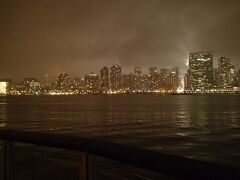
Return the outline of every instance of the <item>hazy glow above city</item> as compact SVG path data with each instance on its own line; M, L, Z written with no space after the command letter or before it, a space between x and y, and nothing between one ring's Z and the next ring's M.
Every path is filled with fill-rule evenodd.
M83 76L89 72L97 72L103 65L120 64L123 68L123 72L127 73L136 66L145 67L179 67L182 73L187 70L185 61L188 57L190 52L204 51L208 50L214 53L217 59L221 56L231 57L232 62L236 65L239 64L240 55L239 46L240 39L239 30L240 32L239 13L240 1L236 0L186 1L172 0L174 1L162 0L153 0L149 1L143 0L121 0L117 1L103 0L95 0L89 1L81 0L77 1L73 0L63 1L50 0L32 1L28 0L24 1L15 0L11 1L3 0L0 9L1 24L0 33L0 57L1 61L0 72L0 78L7 78L20 79L31 76L38 77L42 77L46 74L52 77L62 72L66 72L76 77Z

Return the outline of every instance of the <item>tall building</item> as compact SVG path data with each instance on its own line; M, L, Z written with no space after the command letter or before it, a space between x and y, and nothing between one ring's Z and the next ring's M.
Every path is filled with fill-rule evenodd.
M159 75L157 71L157 67L150 67L149 70L149 91L153 91L157 90L158 87Z
M73 83L69 75L70 74L65 73L63 74L59 74L56 81L55 86L56 89L60 91L65 92L70 90Z
M218 68L213 68L213 85L214 87L218 87L219 85L218 86L219 82L219 80L218 76L219 78L218 72Z
M110 74L111 90L113 91L117 91L121 90L122 86L122 72L121 65L120 67L117 63L115 66L114 64L111 68Z
M149 78L148 80L149 76L147 74L143 74L141 77L141 89L143 92L147 92L149 89Z
M190 89L193 91L204 91L212 87L213 85L213 57L212 53L208 52L199 52L195 53L190 53L189 60L189 77L190 83L189 81Z
M237 84L240 88L240 66L239 66L236 77L238 78L236 78L237 80Z
M224 87L224 88L233 86L234 81L235 77L235 70L233 65L232 64L230 59L229 58L221 57L218 61L218 84L220 87Z
M135 77L133 73L129 73L131 74L123 74L122 77L122 86L125 91L132 92L134 89L134 82L135 84L134 79Z
M134 85L133 89L136 91L140 92L141 90L141 84L142 70L140 67L135 67L134 70Z
M90 73L85 75L85 82L86 92L89 94L94 94L99 93L99 76L96 74L92 72Z
M100 86L101 90L105 92L106 91L109 89L109 68L107 67L105 67L101 69L100 72Z
M170 80L169 84L171 89L177 90L179 87L180 83L179 72L179 68L173 68L170 74L169 80Z
M122 85L123 89L128 90L130 89L130 75L128 74L123 74L122 77Z
M171 85L171 75L172 69L168 67L164 68L161 68L160 71L160 76L159 83L161 88L166 89L170 88L171 87L170 83Z
M187 70L187 72L184 77L184 90L187 90L185 91L190 90L190 81L189 70Z

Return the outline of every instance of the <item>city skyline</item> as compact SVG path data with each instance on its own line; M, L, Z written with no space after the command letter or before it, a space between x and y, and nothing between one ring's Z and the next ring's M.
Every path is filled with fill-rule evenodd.
M124 67L120 64L118 63L114 63L111 65L101 64L97 70L95 71L87 68L85 69L86 73L85 74L81 74L80 70L78 74L74 74L70 72L66 71L62 71L55 74L49 75L49 73L47 72L38 76L34 76L33 74L28 75L30 76L25 76L21 77L19 76L15 78L10 77L12 76L4 77L0 77L0 79L10 79L14 80L19 81L27 77L31 77L39 79L54 78L56 78L59 74L66 73L70 75L74 78L81 78L90 73L95 73L99 75L100 76L101 75L101 71L105 68L109 68L113 65L117 65L121 66L121 73L123 74L127 74L134 73L136 67L137 68L141 68L141 73L146 74L151 74L151 68L158 68L155 70L159 73L160 73L160 69L169 68L179 68L179 72L181 76L184 76L187 72L189 68L189 59L191 55L191 54L202 53L211 53L213 57L212 58L212 63L213 69L215 69L219 67L219 59L223 58L231 61L231 65L233 66L235 70L239 70L240 68L240 62L235 64L231 57L224 56L224 54L218 55L214 54L214 52L210 51L197 51L195 52L190 52L187 59L184 63L185 68L181 69L180 67L184 65L182 65L177 64L172 66L168 65L164 66L153 66L149 65L144 67L139 65L134 66Z
M146 0L120 1L112 1L106 0L100 1L94 0L90 2L82 0L78 1L71 0L67 1L44 0L42 1L23 1L25 2L3 0L0 11L1 21L0 35L1 39L0 46L0 57L1 61L0 72L0 78L22 78L30 76L39 77L46 74L52 76L64 72L68 72L75 76L83 76L90 71L95 72L105 64L120 64L127 73L135 66L139 66L143 67L150 66L156 67L177 66L181 69L186 70L185 64L188 58L188 54L192 52L209 50L215 53L218 59L221 56L231 57L233 64L239 64L240 54L238 49L240 40L239 31L240 25L239 20L240 14L239 12L240 2L236 0L229 1L225 0L220 2L215 0L209 1L187 1L181 2L174 0L170 2L165 0L155 0L146 2Z
M129 93L131 94L140 93L204 93L239 92L240 90L240 69L236 68L232 63L231 58L221 57L217 60L218 67L214 67L214 54L211 52L194 52L189 54L188 65L188 70L183 74L180 73L179 67L148 67L148 73L144 72L142 67L137 66L129 73L123 73L122 67L120 65L116 64L110 66L105 66L98 70L98 72L90 72L84 75L84 77L77 77L73 78L67 73L61 72L56 78L52 79L47 76L42 81L32 77L26 77L21 81L17 82L10 79L0 79L0 94L25 95L30 95L51 94L49 95L62 94L122 94Z
M66 73L70 75L74 78L81 78L85 76L86 74L91 73L95 73L99 75L101 74L101 70L104 68L109 68L113 65L117 65L121 66L122 70L122 74L129 74L134 72L136 68L140 67L143 74L147 74L151 73L149 69L150 68L157 68L157 72L160 73L159 71L160 69L169 68L179 68L179 73L183 76L186 74L189 68L189 57L191 54L198 53L211 53L213 56L213 68L215 69L219 67L219 59L224 58L228 59L230 60L232 65L235 69L235 70L239 70L240 68L240 62L238 63L234 63L233 59L230 57L224 56L224 54L218 55L214 54L214 52L210 51L197 51L195 52L189 52L188 57L184 63L184 65L174 65L170 66L171 65L161 66L153 66L149 65L144 67L139 65L125 67L118 63L114 63L110 65L103 64L99 65L99 67L95 72L93 69L89 69L85 68L86 73L84 74L79 71L78 75L68 71L61 71L55 74L51 74L48 72L43 73L38 76L34 76L34 74L30 74L25 76L18 76L14 78L13 79L11 75L9 76L0 76L0 79L10 79L18 81L20 81L25 78L31 77L36 78L42 80L46 78L56 78L59 74ZM182 66L184 66L185 67L181 69Z
M0 180L36 179L79 180L164 179L240 179L240 24L240 0L34 0L1 0L0 11Z

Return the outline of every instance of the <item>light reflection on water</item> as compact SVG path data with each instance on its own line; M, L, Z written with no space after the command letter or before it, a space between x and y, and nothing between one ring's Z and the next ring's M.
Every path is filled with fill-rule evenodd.
M26 96L21 96L17 97L0 97L0 127L4 127L29 130L34 131L45 131L53 133L71 133L79 136L94 137L138 147L143 148L171 153L193 158L203 159L239 165L240 159L240 96L40 96L36 97Z

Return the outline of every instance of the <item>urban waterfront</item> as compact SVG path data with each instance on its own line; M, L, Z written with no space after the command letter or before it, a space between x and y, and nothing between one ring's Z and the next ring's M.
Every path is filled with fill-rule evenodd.
M54 79L50 79L47 74L40 82L37 78L27 77L22 81L16 82L11 79L0 79L0 95L75 95L98 94L150 94L170 94L174 93L189 94L239 94L240 92L240 69L233 65L230 58L222 57L218 58L218 66L214 68L214 56L212 52L195 52L189 54L189 59L187 63L188 71L182 76L178 67L167 67L158 69L158 67L148 67L148 73L143 73L143 67L135 67L133 73L126 74L122 73L122 68L119 64L112 65L110 69L105 66L100 71L100 75L93 72L90 73L81 78L76 77L75 79L66 73L61 73Z
M21 130L46 132L50 133L71 134L78 136L85 137L99 138L109 141L145 149L179 155L185 157L203 160L227 165L240 167L240 108L240 95L180 95L175 96L151 95L130 95L108 96L97 95L93 96L88 95L84 96L0 96L0 127Z
M46 180L51 179L64 180L73 179L90 180L169 179L173 178L188 179L240 179L240 53L239 49L240 35L240 1L214 0L208 1L148 0L102 0L80 1L72 0L62 1L50 0L34 1L4 0L0 7L0 61L0 180Z

